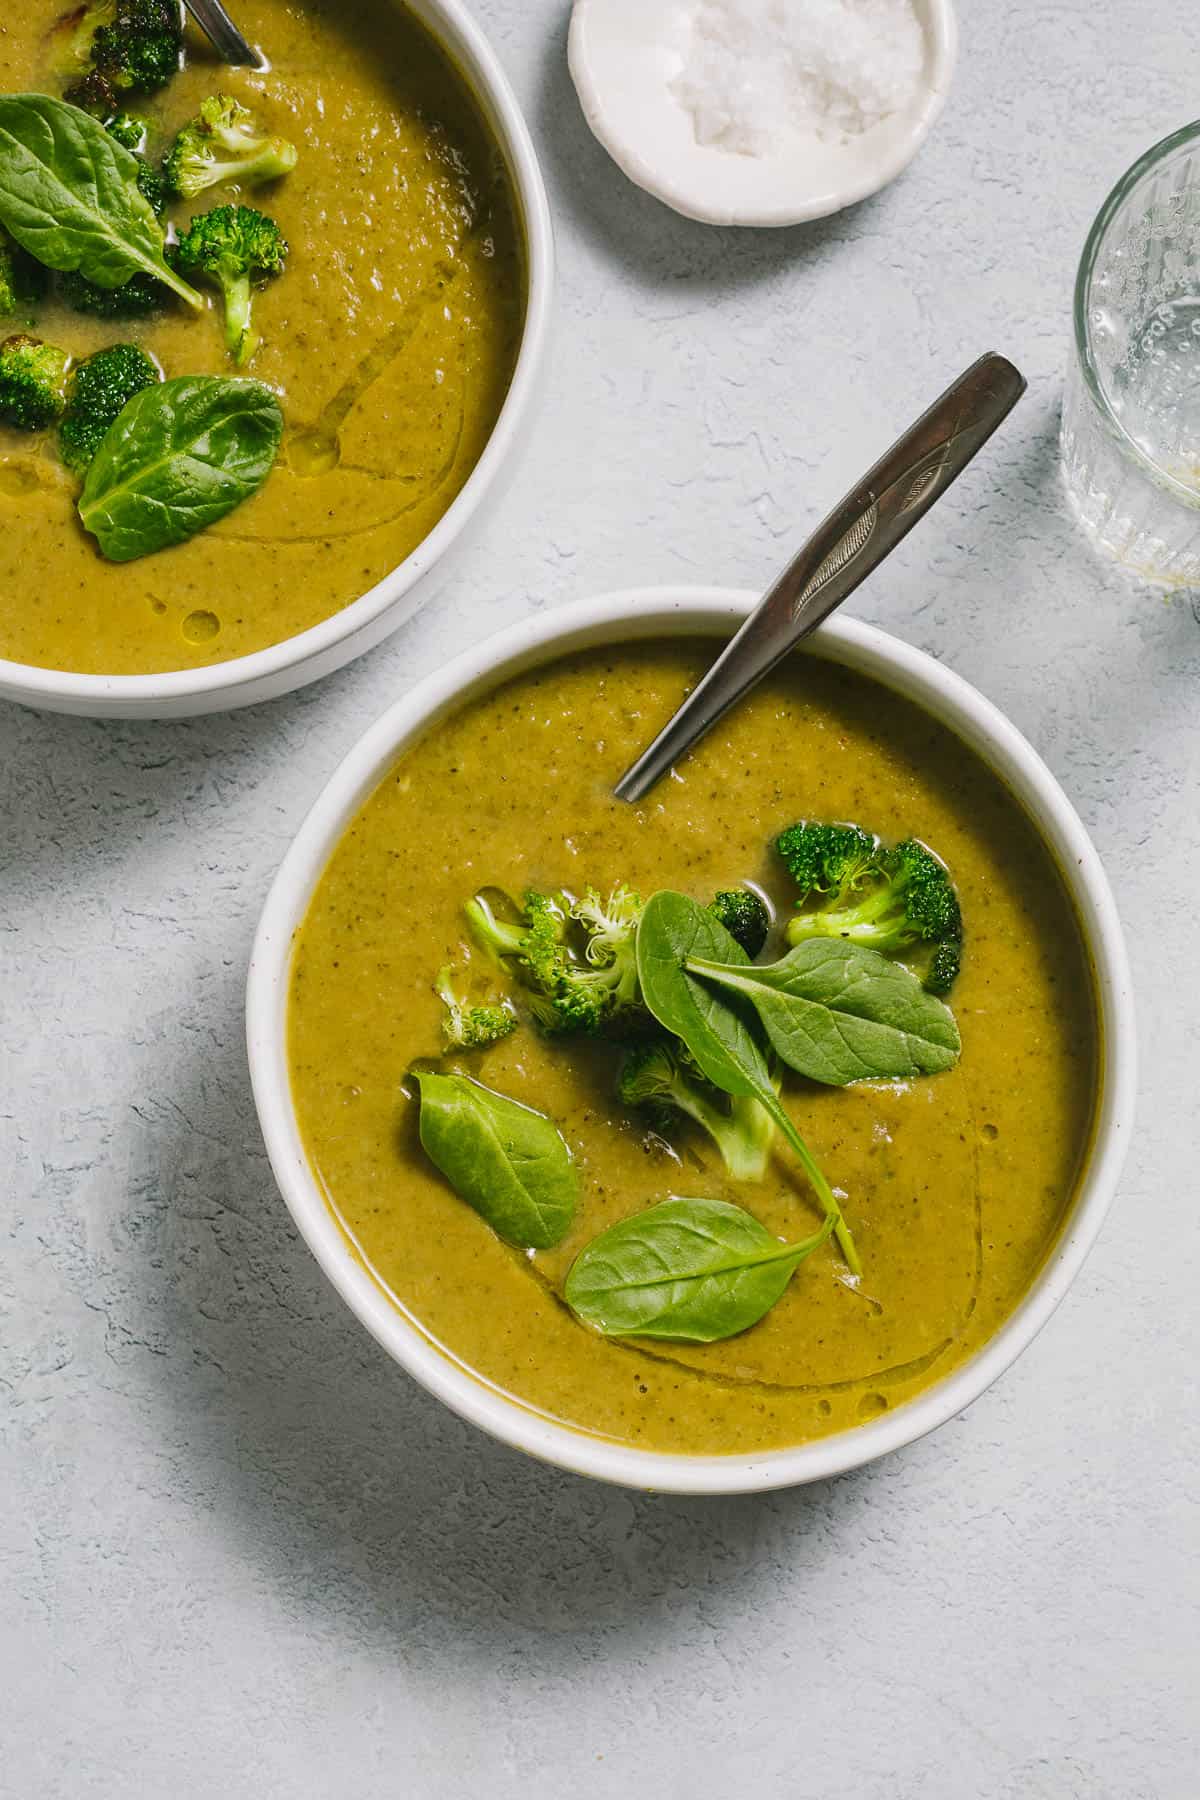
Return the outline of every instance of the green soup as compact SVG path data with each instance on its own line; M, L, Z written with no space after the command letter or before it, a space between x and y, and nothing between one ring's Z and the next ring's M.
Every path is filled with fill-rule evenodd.
M711 659L711 648L688 643L579 655L508 683L440 724L401 757L347 830L321 880L295 946L288 1032L293 1096L311 1164L345 1233L383 1288L443 1352L529 1407L578 1429L659 1451L732 1454L794 1444L882 1414L940 1380L989 1339L1027 1291L1063 1221L1087 1144L1097 1076L1091 973L1071 907L1043 843L1001 781L942 726L881 686L816 658L792 658L637 809L612 798L611 785ZM577 1159L583 1198L564 1243L533 1255L506 1247L440 1177L420 1149L411 1064L439 1055L441 1007L430 982L442 963L457 963L474 993L495 991L498 976L466 940L461 905L478 887L673 887L701 899L750 879L762 885L784 918L793 900L768 844L802 816L862 822L890 840L916 834L934 845L953 869L966 924L964 967L951 997L964 1045L956 1068L928 1079L824 1089L792 1077L782 1098L843 1201L864 1266L857 1283L828 1245L802 1265L781 1300L753 1330L709 1346L608 1340L577 1322L560 1297L571 1260L599 1230L672 1193L735 1201L788 1241L811 1231L819 1216L794 1160L780 1148L761 1184L732 1182L708 1139L686 1128L667 1145L615 1101L616 1049L602 1041L548 1040L529 1024L496 1046L448 1062L556 1119Z
M505 398L517 352L524 310L523 252L506 173L472 95L436 45L407 13L380 0L240 0L238 25L272 57L268 75L219 67L192 27L183 74L136 110L152 122L151 151L159 154L207 94L232 93L300 151L295 173L242 194L219 186L169 209L176 222L233 199L259 206L277 220L291 246L286 272L256 293L253 312L263 343L249 368L233 370L216 316L194 319L181 304L150 320L99 320L51 302L34 307L32 330L81 357L116 341L137 341L156 357L167 375L245 373L277 390L286 421L280 458L260 493L224 520L181 546L120 565L104 562L74 513L78 484L57 459L54 431L34 436L0 427L0 657L72 672L138 674L203 666L263 649L313 626L363 594L405 559L439 520L477 464ZM49 34L62 0L27 0L0 31L0 90L62 93ZM28 326L0 319L0 337Z

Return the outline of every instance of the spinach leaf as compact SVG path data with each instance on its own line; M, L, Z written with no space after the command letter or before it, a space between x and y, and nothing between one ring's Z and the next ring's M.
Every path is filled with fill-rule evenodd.
M608 1336L634 1336L706 1343L731 1337L757 1323L781 1297L797 1265L831 1235L833 1216L810 1239L783 1246L750 1213L734 1205L705 1199L671 1198L614 1225L587 1245L572 1265L565 1286L565 1299L580 1318Z
M207 302L164 262L164 230L138 186L138 160L89 115L62 101L40 94L0 95L0 223L41 264L60 271L75 271L102 288L117 288L139 273L155 276L196 310Z
M735 996L718 995L686 973L686 963L699 957L722 965L750 965L746 952L706 908L681 894L666 889L650 897L639 922L636 946L638 973L645 1004L663 1026L682 1040L705 1076L725 1093L762 1098L765 1090L773 1092L768 1065L755 1029L752 1010Z
M680 1039L709 1081L729 1095L756 1097L772 1117L801 1162L826 1214L834 1219L838 1243L851 1271L862 1271L852 1236L828 1183L776 1093L751 1009L741 995L716 990L689 972L688 962L701 957L720 967L752 968L744 951L707 909L686 896L665 889L650 898L638 924L636 950L639 979L644 1002L658 1022Z
M689 957L686 968L723 992L752 1003L780 1060L807 1078L838 1087L861 1079L900 1078L945 1071L956 1063L962 1046L953 1014L907 968L860 944L836 939L804 940L774 965L745 967L736 961Z
M472 1206L505 1241L522 1248L545 1249L559 1243L570 1227L576 1205L578 1182L570 1151L555 1125L547 1117L458 1074L422 1073L416 1077L420 1090L420 1138L425 1151L458 1194Z
M271 390L254 381L222 377L182 377L146 388L127 403L106 435L89 467L78 505L80 518L110 560L124 562L180 542L221 518L261 487L275 460L284 421Z

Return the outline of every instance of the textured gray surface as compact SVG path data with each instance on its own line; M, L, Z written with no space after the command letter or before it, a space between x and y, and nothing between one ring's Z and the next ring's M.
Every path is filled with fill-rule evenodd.
M1072 263L1091 212L1126 161L1195 108L1197 50L1173 0L971 5L957 85L942 124L907 178L850 215L794 233L737 236L683 223L628 186L585 135L564 72L564 9L550 0L489 0L482 10L521 92L545 158L563 255L559 333L541 431L507 500L447 601L369 659L314 691L240 716L139 727L0 712L4 1170L0 1416L0 1792L17 1800L120 1795L388 1796L741 1795L787 1800L1195 1800L1197 1647L1195 1082L1200 1036L1189 884L1200 878L1200 629L1186 597L1166 604L1090 558L1058 496L1053 437ZM1032 389L1001 439L853 605L972 678L1028 732L1072 794L1108 863L1131 937L1145 1043L1141 1126L1115 1214L1075 1291L1024 1361L959 1421L883 1466L811 1491L717 1504L631 1497L537 1468L451 1419L392 1368L333 1298L289 1226L265 1165L247 1090L240 1003L252 922L291 832L341 753L394 695L478 632L595 590L661 579L759 583L818 512L960 365L990 343L1025 366Z

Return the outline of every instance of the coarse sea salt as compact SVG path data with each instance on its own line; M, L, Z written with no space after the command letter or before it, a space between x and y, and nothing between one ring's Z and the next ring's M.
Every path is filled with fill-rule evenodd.
M679 9L676 46L682 62L670 85L673 93L692 117L696 142L735 154L762 159L804 139L836 144L859 136L911 103L920 85L925 57L925 36L911 0L697 0Z

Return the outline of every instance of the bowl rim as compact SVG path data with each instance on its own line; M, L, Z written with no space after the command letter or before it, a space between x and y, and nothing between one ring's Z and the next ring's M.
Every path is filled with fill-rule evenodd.
M785 228L829 216L878 193L904 171L922 146L946 103L957 61L959 33L954 0L925 0L931 55L925 92L912 108L907 128L881 157L853 179L800 200L732 209L700 206L683 195L671 180L664 180L633 146L611 131L603 96L594 82L584 42L590 8L603 0L574 0L568 34L568 64L583 114L591 131L623 173L638 186L676 212L699 223L738 228Z
M873 626L838 614L822 625L804 649L872 676L928 710L982 756L1009 786L1054 854L1077 911L1095 976L1101 1088L1089 1149L1070 1216L1029 1292L991 1340L943 1380L879 1419L798 1446L751 1455L705 1456L654 1452L584 1434L539 1413L485 1383L437 1346L399 1309L351 1249L303 1152L292 1108L286 1050L286 1009L292 944L312 892L343 830L401 749L462 704L521 672L582 648L677 635L728 635L740 624L759 596L730 589L673 587L619 591L540 614L479 643L421 681L387 710L344 757L302 823L272 883L255 937L247 985L247 1041L252 1087L270 1163L294 1221L327 1277L360 1320L395 1360L451 1409L505 1443L548 1463L618 1485L679 1494L732 1494L799 1485L841 1474L921 1438L972 1403L1023 1351L1057 1308L1091 1248L1114 1194L1132 1127L1136 1078L1135 1018L1128 961L1116 907L1096 850L1053 774L1012 723L977 690L934 658Z
M486 36L460 0L399 0L445 51L484 114L507 162L524 232L526 305L519 349L507 393L481 456L453 501L422 542L368 591L308 629L258 651L200 668L136 675L81 674L0 658L0 692L19 703L63 706L85 713L90 703L107 710L125 704L142 711L156 704L175 705L190 701L233 706L241 690L281 691L265 683L315 662L323 673L328 655L394 609L459 539L486 500L508 458L515 452L535 394L548 336L554 273L554 245L549 202L533 140L512 86ZM299 673L291 686L307 679Z

